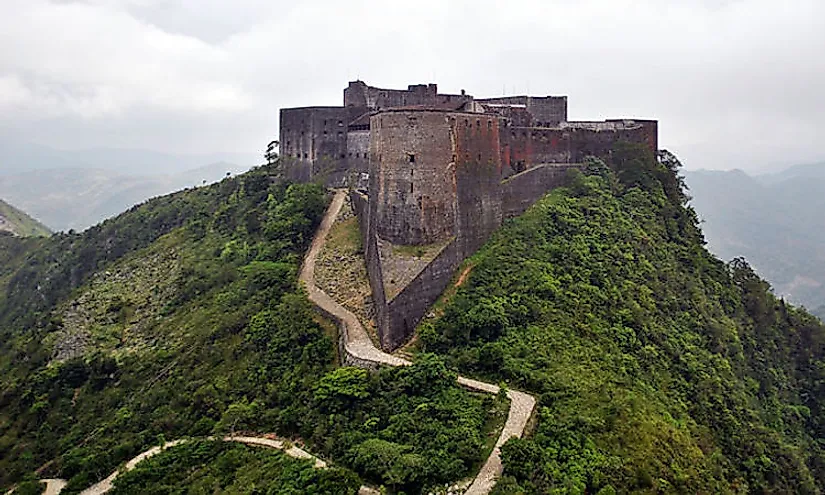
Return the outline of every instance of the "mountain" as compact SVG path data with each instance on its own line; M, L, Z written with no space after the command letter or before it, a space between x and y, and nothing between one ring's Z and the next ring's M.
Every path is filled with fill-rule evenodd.
M661 164L645 149L629 147L615 150L610 169L597 161L503 227L471 258L417 331L412 365L370 371L340 364L338 328L314 310L296 276L330 197L315 184L290 184L277 180L276 166L264 166L220 182L152 199L80 233L58 233L48 238L0 236L0 493L14 485L34 489L38 478L67 478L66 493L78 493L146 449L172 440L191 439L157 455L116 481L116 492L204 491L349 494L365 483L383 486L391 493L439 493L475 472L494 446L509 410L506 387L527 391L539 401L529 432L502 445L504 474L492 493L822 493L825 480L825 327L819 320L772 295L767 284L742 260L724 263L706 251L695 213L688 205L674 159ZM328 460L332 469L324 473L279 454L213 440L217 438L277 434ZM329 239L357 255L358 223L348 216ZM506 386L496 395L475 393L456 384L457 372ZM343 263L340 250L318 265Z
M703 228L711 251L726 260L742 256L773 285L776 293L796 303L815 308L825 304L825 218L821 213L825 208L825 164L793 167L777 174L752 177L739 170L723 172L711 171L688 172L685 177L693 198L692 203L703 222Z
M214 182L225 177L228 172L234 175L249 168L221 162L171 175L128 175L104 169L76 168L48 169L31 171L14 175L0 175L0 195L28 211L55 230L82 230L128 209L148 199L188 187L192 187Z
M9 232L18 236L47 236L51 234L49 229L22 211L13 207L4 201L0 200L0 233L5 232Z
M792 166L777 173L765 174L760 174L754 177L762 183L771 184L781 182L785 180L799 177L808 178L825 179L825 162L820 163L804 164Z
M206 163L228 162L237 164L245 170L261 163L262 157L256 154L236 153L177 154L138 149L101 148L80 150L67 150L57 149L8 137L0 136L0 176L13 175L35 171L61 169L98 169L119 175L145 176L150 175L172 175L199 167Z
M272 168L262 167L218 183L155 198L80 233L58 233L49 238L0 237L0 494L14 485L35 489L37 478L67 478L66 493L75 493L106 477L126 461L166 440L198 439L167 451L117 481L116 493L149 493L173 491L352 494L365 481L408 493L421 493L470 475L492 449L507 413L506 398L473 393L457 385L455 373L435 356L424 356L411 366L376 371L339 366L336 327L316 314L297 280L298 270L329 199L320 185L279 183ZM279 435L334 463L326 473L274 452L208 441L234 434Z
M479 252L464 263L460 276L419 329L420 349L440 354L448 364L487 381L501 381L540 397L534 433L503 445L504 477L493 493L822 493L825 481L825 328L819 320L773 296L767 284L741 259L727 265L706 251L696 218L673 173L651 157L613 154L613 170L597 169L575 178L569 188L555 190L523 215L503 227ZM737 182L728 189L735 204Z

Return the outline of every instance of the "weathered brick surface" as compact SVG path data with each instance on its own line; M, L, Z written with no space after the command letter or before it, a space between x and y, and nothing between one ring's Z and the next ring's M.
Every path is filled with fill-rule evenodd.
M389 111L374 115L371 120L371 133L370 196L376 204L377 232L383 238L394 243L413 245L430 244L442 241L454 235L455 227L455 167L451 165L451 158L455 151L455 140L451 130L449 114L435 111Z
M544 97L524 96L507 96L503 97L491 98L475 100L484 105L488 105L492 107L495 105L519 106L523 106L531 118L530 126L547 126L557 124L566 121L568 117L567 100L567 96L548 96Z
M361 81L350 82L344 92L344 107L365 107L373 110L391 108L414 106L422 106L439 107L447 109L456 109L462 104L473 100L472 96L461 94L438 94L437 84L425 84L409 85L407 90L387 89L372 87Z

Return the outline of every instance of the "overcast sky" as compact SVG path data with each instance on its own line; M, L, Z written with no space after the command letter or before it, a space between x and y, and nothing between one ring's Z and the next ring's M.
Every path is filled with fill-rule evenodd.
M513 93L568 95L571 120L635 117L660 119L660 145L677 153L688 168L740 168L755 171L773 166L825 160L825 0L419 0L415 1L127 0L0 0L0 134L63 148L134 147L173 152L259 151L277 134L279 107L340 104L347 81L359 78L374 86L405 88L408 83L438 82L441 91L487 96Z

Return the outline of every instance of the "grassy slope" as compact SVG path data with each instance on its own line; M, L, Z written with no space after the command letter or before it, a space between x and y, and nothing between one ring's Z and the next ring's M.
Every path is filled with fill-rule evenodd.
M5 221L3 228L17 235L25 237L36 236L40 236L45 237L50 235L51 231L45 226L25 213L5 202L0 199L0 215Z
M492 397L473 395L455 386L454 377L438 359L424 358L419 365L372 374L349 368L335 368L334 339L318 322L296 279L299 263L325 208L325 193L318 186L273 184L265 168L219 184L158 198L80 234L58 234L42 241L0 237L0 259L10 261L0 271L0 488L33 475L70 477L69 494L107 476L117 465L161 440L239 431L272 432L305 439L311 451L330 458L374 482L413 491L468 475L471 466L480 460L491 412L501 408Z
M617 172L578 178L571 188L557 190L507 226L467 263L472 269L464 282L444 304L439 317L421 326L421 339L426 349L442 353L449 362L491 380L503 380L540 395L539 422L532 439L511 441L504 448L505 480L498 488L500 494L523 490L529 493L663 492L712 493L761 491L815 493L825 489L825 455L820 444L825 428L825 328L808 315L773 299L766 285L742 262L727 266L704 250L693 212L686 208L674 174L637 152L617 157Z

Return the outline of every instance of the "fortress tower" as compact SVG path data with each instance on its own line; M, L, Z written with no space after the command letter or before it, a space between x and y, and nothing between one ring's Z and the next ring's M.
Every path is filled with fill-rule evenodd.
M378 236L391 242L406 245L423 245L441 242L459 234L475 230L479 225L496 225L500 223L500 196L498 192L501 172L500 119L496 116L462 112L451 112L434 109L394 109L377 113L371 119L370 164L370 197L374 199Z

